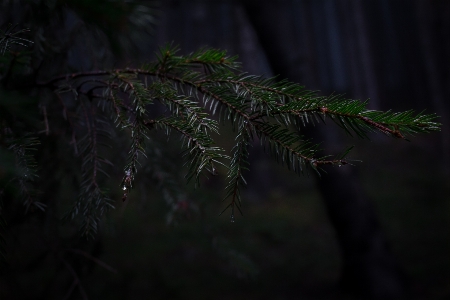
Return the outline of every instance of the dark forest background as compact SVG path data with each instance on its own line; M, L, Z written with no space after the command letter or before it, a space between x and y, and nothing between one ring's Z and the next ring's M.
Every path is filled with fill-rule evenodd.
M377 0L369 1L347 0L201 1L168 0L160 2L155 16L157 21L151 35L132 36L137 48L97 64L94 54L87 51L82 36L78 36L66 58L67 71L137 65L153 59L158 47L170 43L179 44L182 53L189 53L205 46L224 49L231 55L239 55L244 70L251 74L278 75L325 95L334 93L361 100L370 99L370 109L403 111L410 109L436 113L443 124L441 132L410 137L411 142L371 134L370 141L346 136L345 132L332 124L307 128L304 133L321 142L326 153L335 153L349 145L356 145L350 157L363 161L341 168L331 168L319 179L313 175L299 177L281 167L255 143L250 155L251 168L243 206L244 215L231 224L227 215L219 216L224 178L213 178L197 190L181 181L186 190L175 208L161 200L164 190L154 181L142 181L124 204L120 200L119 180L111 182L111 189L116 197L116 210L110 214L95 241L71 236L72 231L49 228L59 222L61 207L51 206L47 218L38 212L8 218L7 245L9 263L3 267L0 279L0 299L212 299L448 299L450 295L450 89L450 1L442 0ZM173 171L183 176L176 137L168 142L162 137L162 154L154 159L168 159ZM71 198L64 182L57 186L60 199ZM69 15L66 24L77 20Z

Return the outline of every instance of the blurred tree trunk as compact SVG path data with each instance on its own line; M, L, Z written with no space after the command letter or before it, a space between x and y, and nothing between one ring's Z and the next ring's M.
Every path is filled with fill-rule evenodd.
M442 116L450 110L447 103L442 102L450 98L449 70L450 34L450 1L444 0L429 1L425 0L403 1L376 0L360 3L355 0L287 0L257 1L249 0L193 1L174 0L162 2L168 17L161 22L158 45L173 41L180 42L183 52L193 51L202 44L226 49L232 54L239 54L245 70L252 74L279 75L283 78L306 85L310 89L319 89L326 93L346 93L348 97L359 99L370 98L371 108L401 110L408 108L419 110L425 108ZM404 293L405 287L401 273L388 247L373 207L361 189L355 167L327 169L328 174L318 180L329 215L341 244L344 259L342 285L348 289L359 287L361 292L380 298L385 294L391 298ZM273 186L274 180L265 169L264 158L255 146L252 150L252 171L249 175L249 186L263 185L258 190L259 199L268 194ZM326 153L339 153L345 146L338 143L343 133L332 126L316 126L313 133L316 141L322 141L329 146ZM433 93L431 84L440 84L442 101L427 101ZM432 41L428 45L419 40L424 33ZM433 73L440 82L430 82L429 72ZM266 72L266 59L270 61L271 72ZM374 135L373 139L383 140L381 135ZM255 29L260 41L254 41ZM446 154L443 146L439 159ZM250 27L245 12L251 17ZM428 24L417 24L422 20L426 20ZM260 43L266 53L261 54ZM442 117L439 122L449 124ZM232 5L238 2L233 13ZM430 60L435 66L431 65L425 66Z
M370 97L369 107L372 109L380 109L379 98L379 91L376 73L374 64L376 63L372 53L372 47L369 39L370 35L368 34L367 23L365 16L364 9L367 5L365 5L360 1L351 1L350 3L351 9L349 19L354 21L354 28L356 29L356 33L358 45L358 52L361 56L362 64L364 67L364 71L360 73L364 78L367 88L367 94L364 98Z
M335 1L327 1L325 6L314 1L264 1L244 1L244 6L265 50L274 73L295 82L307 82L312 88L321 86L329 89L333 87L342 92L350 86L345 80L345 67L342 63L342 50L344 46L340 44L342 40L349 41L338 37L340 31ZM343 256L343 266L341 284L343 291L372 299L398 299L405 296L406 288L404 277L389 248L386 237L378 221L374 208L362 189L354 168L327 168L327 174L318 180L318 185L326 205L328 214L337 234ZM364 16L361 6L355 2L349 3L354 5L354 26L362 26L356 38L363 52L369 48L369 39L364 32ZM314 127L314 137L328 144L333 143L336 150L341 147L332 136L336 135L327 127L326 133ZM368 88L376 97L377 91L374 68L361 71L370 73L365 79ZM363 65L373 66L374 62L370 53L361 53ZM305 33L299 37L298 32ZM269 23L268 20L277 20ZM351 43L355 43L352 37Z

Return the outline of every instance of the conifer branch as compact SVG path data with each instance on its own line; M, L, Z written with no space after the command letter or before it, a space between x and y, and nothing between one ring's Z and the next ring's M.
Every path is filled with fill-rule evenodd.
M4 56L5 52L11 50L12 45L17 44L25 47L29 46L26 44L28 43L32 44L33 42L27 39L21 38L17 36L19 35L30 31L31 30L27 28L23 29L13 32L13 30L19 25L17 24L15 25L9 24L6 29L5 31L4 31L0 29L0 53Z
M230 120L237 137L231 160L228 165L228 184L226 188L226 197L231 197L232 217L235 206L240 210L240 188L246 184L241 172L248 168L248 147L254 136L258 137L281 162L298 173L302 173L306 165L317 171L323 165L346 165L350 163L343 157L332 159L317 156L317 145L303 139L298 133L298 129L310 123L326 122L327 117L339 125L349 134L355 133L361 137L367 137L368 131L380 131L391 136L404 139L407 134L439 130L440 124L435 122L436 114L415 114L411 111L397 113L367 110L367 101L363 102L346 99L341 96L319 96L299 85L288 81L249 75L241 72L235 57L227 57L223 50L203 49L185 56L177 55L178 48L169 45L161 49L156 61L135 69L120 69L74 73L39 82L37 86L53 88L71 83L77 86L77 92L110 104L118 127L131 129L131 146L122 184L125 199L134 182L140 155L145 156L144 143L151 128L164 129L168 135L172 129L183 135L184 154L187 159L187 179L196 178L197 185L203 169L216 174L215 164L224 164L223 159L229 158L220 147L215 147L210 132L219 133L218 123L210 115L217 115L220 121ZM171 116L162 116L149 120L147 113L156 100L167 108ZM97 90L103 91L98 95Z
M228 183L226 187L226 193L224 200L231 197L231 201L221 213L231 207L231 221L234 222L234 208L236 207L242 215L241 204L241 191L240 193L241 186L248 185L243 175L243 171L249 171L249 164L248 159L249 155L248 148L250 144L250 138L249 129L246 121L240 122L240 126L236 138L237 144L232 148L233 155L230 164L227 176L228 180Z
M192 126L196 125L196 131L204 131L206 134L208 130L219 134L218 125L216 121L209 118L209 114L205 111L203 107L198 106L197 102L190 99L192 96L192 92L186 93L182 85L178 88L169 84L160 82L154 82L147 88L153 92L153 97L162 103L165 104L172 113L174 117L181 118L187 121Z
M40 143L37 137L27 136L27 137L15 139L9 141L9 149L15 154L17 175L12 180L18 182L19 190L22 196L23 205L25 206L25 211L27 212L31 209L36 208L44 212L46 205L36 200L36 198L38 191L33 185L33 183L38 176L37 173L37 164L35 159L31 152L37 150L36 148Z
M227 159L228 155L221 154L224 150L219 147L212 147L213 141L207 134L198 131L187 122L173 117L169 117L153 121L148 121L147 124L154 124L162 129L165 129L167 135L170 135L170 129L174 129L183 135L183 143L187 149L184 152L184 156L188 157L189 170L186 176L188 181L194 177L195 177L197 185L199 185L199 176L202 172L205 169L214 175L218 175L215 164L225 165L220 161L223 159Z
M96 107L92 104L88 105L82 97L78 97L83 117L80 123L86 130L86 134L78 141L77 148L81 157L82 162L81 166L82 170L79 196L71 210L67 212L64 218L74 219L81 215L82 220L80 229L83 235L87 237L92 237L98 232L98 224L105 213L110 209L114 208L113 203L106 190L101 188L99 174L103 174L106 178L110 176L103 168L104 165L113 165L109 160L101 156L99 152L100 138L111 139L109 131L102 128L101 124L107 124L96 111Z
M127 199L128 193L133 187L135 176L137 172L137 167L139 163L138 159L140 154L146 157L144 146L144 142L147 137L147 129L145 121L147 112L146 109L146 105L151 104L152 100L148 91L141 82L137 80L134 76L128 76L119 74L117 78L121 81L120 88L123 84L123 91L126 92L128 88L128 96L131 103L134 115L130 116L131 122L130 121L126 127L131 128L131 147L129 151L128 161L124 168L125 175L124 175L121 186L124 192L122 200L124 201Z

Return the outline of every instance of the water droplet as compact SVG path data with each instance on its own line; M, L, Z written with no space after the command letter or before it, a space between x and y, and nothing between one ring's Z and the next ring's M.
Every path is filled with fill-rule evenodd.
M230 218L230 222L234 223L235 221L234 215L232 214Z
M128 188L124 185L122 188L124 191Z

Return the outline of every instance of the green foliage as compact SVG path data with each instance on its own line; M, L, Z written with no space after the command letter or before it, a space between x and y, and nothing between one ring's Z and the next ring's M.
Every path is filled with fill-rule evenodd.
M19 186L23 204L26 212L31 208L36 208L44 211L46 205L40 202L35 199L38 192L32 185L32 184L38 176L37 173L37 163L32 152L37 150L36 148L40 143L37 137L29 137L25 136L17 139L6 140L6 144L10 144L8 148L15 156L15 166L16 176L11 179L17 181Z
M67 213L66 218L71 217L72 219L80 215L83 216L81 226L83 235L90 236L97 232L98 224L103 214L110 208L114 208L112 199L110 199L106 190L101 188L99 182L99 177L102 175L108 177L110 176L104 170L103 165L113 165L110 161L99 153L99 145L102 139L111 139L110 133L107 129L108 123L96 114L97 107L84 99L82 95L78 100L82 109L82 114L84 118L80 125L85 126L86 130L85 134L82 138L78 140L77 147L80 156L82 160L81 166L82 170L81 175L80 194L72 209Z
M9 24L6 29L5 31L4 31L0 29L0 52L3 56L6 52L11 50L13 45L17 44L23 46L27 46L28 43L33 43L32 41L22 38L18 37L20 34L31 31L28 29L24 29L17 31L13 32L13 31L17 25L17 24L13 26L12 24Z
M378 131L394 137L405 139L405 134L409 134L439 130L439 124L433 121L437 116L422 113L416 114L410 111L400 113L366 110L367 102L349 100L339 96L322 97L295 83L249 75L241 72L235 57L227 57L224 51L212 49L203 49L185 56L179 55L176 47L168 46L161 49L156 62L148 64L138 69L120 69L77 73L58 77L37 83L41 88L49 88L60 92L69 89L77 95L84 95L95 105L109 104L108 113L120 129L129 131L131 144L124 170L125 174L121 185L124 191L124 202L132 188L139 165L139 159L146 156L144 145L152 131L163 130L168 136L173 131L181 135L187 169L186 177L200 183L200 175L206 172L217 176L218 164L228 169L227 177L226 198L231 198L227 208L231 208L231 217L234 221L234 208L240 209L240 190L246 183L243 173L249 169L248 148L254 140L259 140L279 161L300 174L309 168L318 171L325 165L345 165L349 163L342 155L333 159L329 156L321 157L317 155L318 145L303 139L298 130L306 124L324 122L329 118L345 129L348 134L356 133L359 137L365 137L368 131ZM217 146L213 134L218 134L221 127L218 122L224 124L230 122L236 133L236 141L230 158L221 147ZM164 113L152 118L148 116L157 104L165 106Z
M350 164L345 157L351 148L336 157L318 155L319 145L300 136L299 129L309 124L324 123L330 118L349 134L365 138L370 131L378 131L393 137L405 139L407 134L423 133L439 130L440 124L435 122L436 115L408 111L399 113L368 110L366 103L334 95L328 97L320 96L295 83L243 73L235 57L228 57L224 51L213 49L202 49L188 55L178 55L178 48L168 45L160 50L155 61L134 69L96 70L62 75L32 83L28 88L50 94L41 100L45 129L39 133L49 135L50 130L49 121L55 115L47 115L47 107L53 107L52 112L62 114L66 130L62 135L65 142L73 146L73 158L80 163L80 178L76 178L78 195L65 218L72 219L80 218L82 235L91 236L97 232L102 216L114 206L107 189L102 187L115 164L123 167L123 177L120 186L123 191L122 201L126 201L130 192L134 187L138 172L150 154L159 153L150 137L160 130L169 136L175 131L181 138L182 152L186 162L185 176L188 181L193 179L198 187L202 175L218 175L225 167L227 180L224 197L227 202L224 210L231 209L231 222L235 220L235 209L241 212L241 188L246 185L245 174L250 169L248 148L257 140L281 163L299 174L311 169L318 172L326 165L339 166ZM30 151L39 144L36 136L10 140L2 135L2 144L15 154L18 181L26 208L33 206L43 210L46 205L31 199L34 192L26 183L36 176L36 163ZM128 137L127 156L115 160L114 164L108 157L108 147L124 147L115 143L115 138L125 133ZM216 142L225 124L231 124L235 134L234 145L230 154ZM1 129L15 131L14 124L5 119L0 121L8 126ZM37 128L29 128L30 132L38 132ZM168 199L174 199L167 190Z
M37 178L37 163L33 154L37 147L40 143L37 137L30 136L26 135L22 137L14 137L11 130L7 127L3 127L0 133L0 139L1 145L5 147L7 151L3 155L14 161L12 168L2 168L0 171L7 171L6 181L2 181L2 185L0 188L0 262L3 262L6 255L5 246L6 242L3 236L2 231L6 229L7 224L4 215L3 197L5 196L5 189L12 186L16 190L17 198L20 198L26 212L38 209L44 212L46 205L38 200L39 191L35 186L35 182Z

